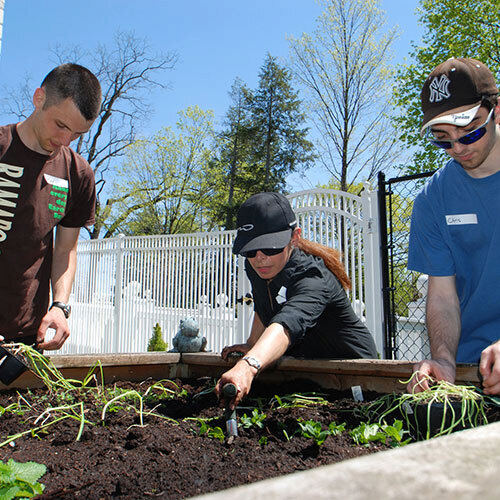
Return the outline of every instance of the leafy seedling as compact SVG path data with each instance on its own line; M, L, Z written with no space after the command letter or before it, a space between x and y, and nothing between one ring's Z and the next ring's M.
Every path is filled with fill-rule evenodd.
M15 498L32 498L43 493L44 485L38 482L41 477L45 474L46 470L45 465L34 462L19 463L11 459L6 463L0 462L0 499L5 500L11 500Z
M263 421L267 418L266 414L262 413L256 408L254 408L250 417L245 412L240 418L240 424L246 429L251 428L249 427L255 426L261 429L263 428Z

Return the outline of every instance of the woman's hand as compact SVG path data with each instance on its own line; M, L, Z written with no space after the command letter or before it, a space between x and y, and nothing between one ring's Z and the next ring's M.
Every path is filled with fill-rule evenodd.
M240 360L229 370L222 375L217 384L215 390L217 396L221 402L230 409L233 410L249 392L254 378L257 373L257 369L252 367L245 360ZM223 394L223 387L229 383L235 384L237 391L236 396L229 401Z
M228 360L228 356L232 353L239 353L243 356L247 354L250 348L250 346L246 343L242 343L244 344L235 344L231 346L227 346L222 349L221 355L222 359L226 360L227 361Z

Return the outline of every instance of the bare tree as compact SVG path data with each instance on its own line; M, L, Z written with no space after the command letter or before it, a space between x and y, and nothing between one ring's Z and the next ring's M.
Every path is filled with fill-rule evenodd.
M105 186L113 166L112 162L123 155L127 147L136 141L137 128L151 113L151 103L148 96L153 88L165 88L169 86L161 81L160 76L164 71L173 69L178 59L177 54L173 52L154 54L146 41L126 32L118 32L115 36L113 48L100 45L94 52L84 52L78 47L56 47L54 53L58 64L65 62L74 62L84 65L94 72L101 84L103 92L103 100L100 114L87 134L81 137L75 146L75 150L85 158L93 168L96 180L97 193L96 221L94 227L87 229L91 239L97 239L105 224L105 220L111 209L111 205L119 201L115 198L108 198L105 202L106 193ZM3 100L3 109L6 113L15 115L20 121L32 111L29 78L24 85L19 87L14 91L7 91L7 98Z
M325 9L318 19L317 28L312 36L305 34L297 39L291 39L291 52L292 68L297 79L306 89L311 116L320 136L321 160L326 168L340 184L341 189L345 191L357 181L371 178L395 159L397 142L388 120L391 73L386 64L389 54L389 49L396 35L394 30L385 33L381 31L385 21L383 13L378 8L378 0L322 0Z

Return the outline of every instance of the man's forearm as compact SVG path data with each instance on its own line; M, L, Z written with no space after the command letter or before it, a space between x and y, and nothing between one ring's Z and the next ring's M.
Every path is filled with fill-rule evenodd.
M52 263L51 277L52 295L54 301L68 302L70 295L76 271L77 255L77 241L79 232L79 228L67 228L57 227L56 242L54 249Z
M460 310L458 303L443 303L437 298L428 300L427 305L427 326L430 343L432 359L440 359L445 360L455 365L457 349L461 331Z
M52 296L54 301L59 301L67 303L69 300L76 270L76 251L73 251L59 259L54 258L52 266L51 282L52 288Z

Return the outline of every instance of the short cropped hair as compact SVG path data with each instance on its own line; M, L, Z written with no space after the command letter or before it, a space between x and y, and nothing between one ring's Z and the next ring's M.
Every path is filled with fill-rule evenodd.
M86 68L77 64L71 63L67 63L54 68L44 79L41 86L46 91L46 99L44 108L59 104L63 100L67 98L72 99L82 115L87 120L95 120L100 112L102 95L100 83L94 74Z

